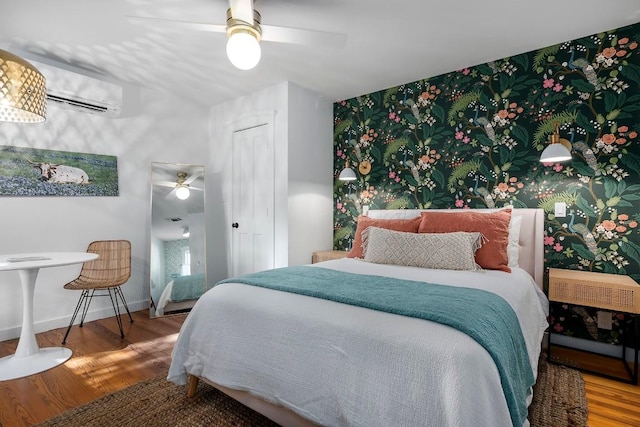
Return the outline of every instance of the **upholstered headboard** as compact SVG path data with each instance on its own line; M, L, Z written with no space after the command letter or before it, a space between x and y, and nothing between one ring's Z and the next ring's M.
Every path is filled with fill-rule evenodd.
M519 239L519 251L518 262L519 266L530 274L541 289L543 285L544 263L544 253L543 249L544 233L544 211L541 209L535 209L526 208L522 209L512 209L512 216L522 216ZM367 215L372 218L412 218L420 215L421 210L398 209L396 210L368 210ZM449 212L453 213L458 212L462 210L443 209L435 209L431 211ZM474 211L485 212L494 212L501 209L474 209Z

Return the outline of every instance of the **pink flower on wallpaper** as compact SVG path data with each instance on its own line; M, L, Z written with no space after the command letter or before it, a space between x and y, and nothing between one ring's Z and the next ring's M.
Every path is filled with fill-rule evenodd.
M459 208L462 208L464 205L464 201L460 199L457 199L455 202L455 206Z
M399 176L396 176L395 181L397 183L401 181L399 180L401 180Z
M563 250L563 246L559 243L556 243L553 248L557 252L561 252Z
M553 170L556 172L560 172L563 168L563 165L562 165L558 163L557 163L553 166Z
M544 245L551 246L555 243L555 238L551 236L545 236L544 239Z
M468 68L466 68L461 71L463 75L469 75L470 73L470 69Z
M563 327L561 324L558 323L554 325L554 330L557 332L562 332L564 328Z
M466 135L463 139L463 141L466 145L467 144L470 142L470 138L467 136Z
M558 92L560 92L563 88L563 87L560 83L556 83L553 88L553 91Z
M342 150L338 149L336 152L336 154L338 157L342 156Z
M543 83L543 87L546 88L552 88L555 82L553 78L548 78L550 79L545 79Z
M389 173L389 177L390 179L394 179L396 177L396 173L394 171L390 171Z
M396 116L395 112L390 112L389 115L389 119L394 120Z
M460 140L463 139L464 135L465 134L461 131L457 131L456 133L455 131L455 138L456 140Z
M340 202L339 201L336 205L336 208L339 210L341 210L343 206L344 205Z

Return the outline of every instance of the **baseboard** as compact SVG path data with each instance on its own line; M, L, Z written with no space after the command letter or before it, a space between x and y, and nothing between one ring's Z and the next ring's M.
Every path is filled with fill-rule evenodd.
M73 313L69 313L69 315L63 317L34 322L34 329L36 333L44 332L55 329L68 326ZM89 311L85 319L85 322L106 318L115 316L114 315L113 307L107 307ZM21 326L10 328L0 330L0 341L3 341L17 338L20 336ZM144 310L149 308L149 300L142 300L144 301L127 302L128 307L131 312ZM120 308L124 311L124 306ZM76 319L76 323L78 323L79 319Z

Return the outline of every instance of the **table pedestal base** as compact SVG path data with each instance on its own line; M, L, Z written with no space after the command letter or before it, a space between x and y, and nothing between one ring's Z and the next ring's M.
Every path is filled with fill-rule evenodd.
M59 365L63 363L71 357L72 353L71 349L60 347L50 347L48 348L40 348L38 353L25 357L17 357L12 355L0 358L0 381L15 379L24 377L44 371Z

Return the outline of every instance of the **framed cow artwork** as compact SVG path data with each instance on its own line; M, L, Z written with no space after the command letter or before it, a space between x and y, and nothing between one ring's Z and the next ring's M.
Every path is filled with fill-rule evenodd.
M50 150L10 146L0 146L0 196L118 196L119 192L118 185L117 156Z

